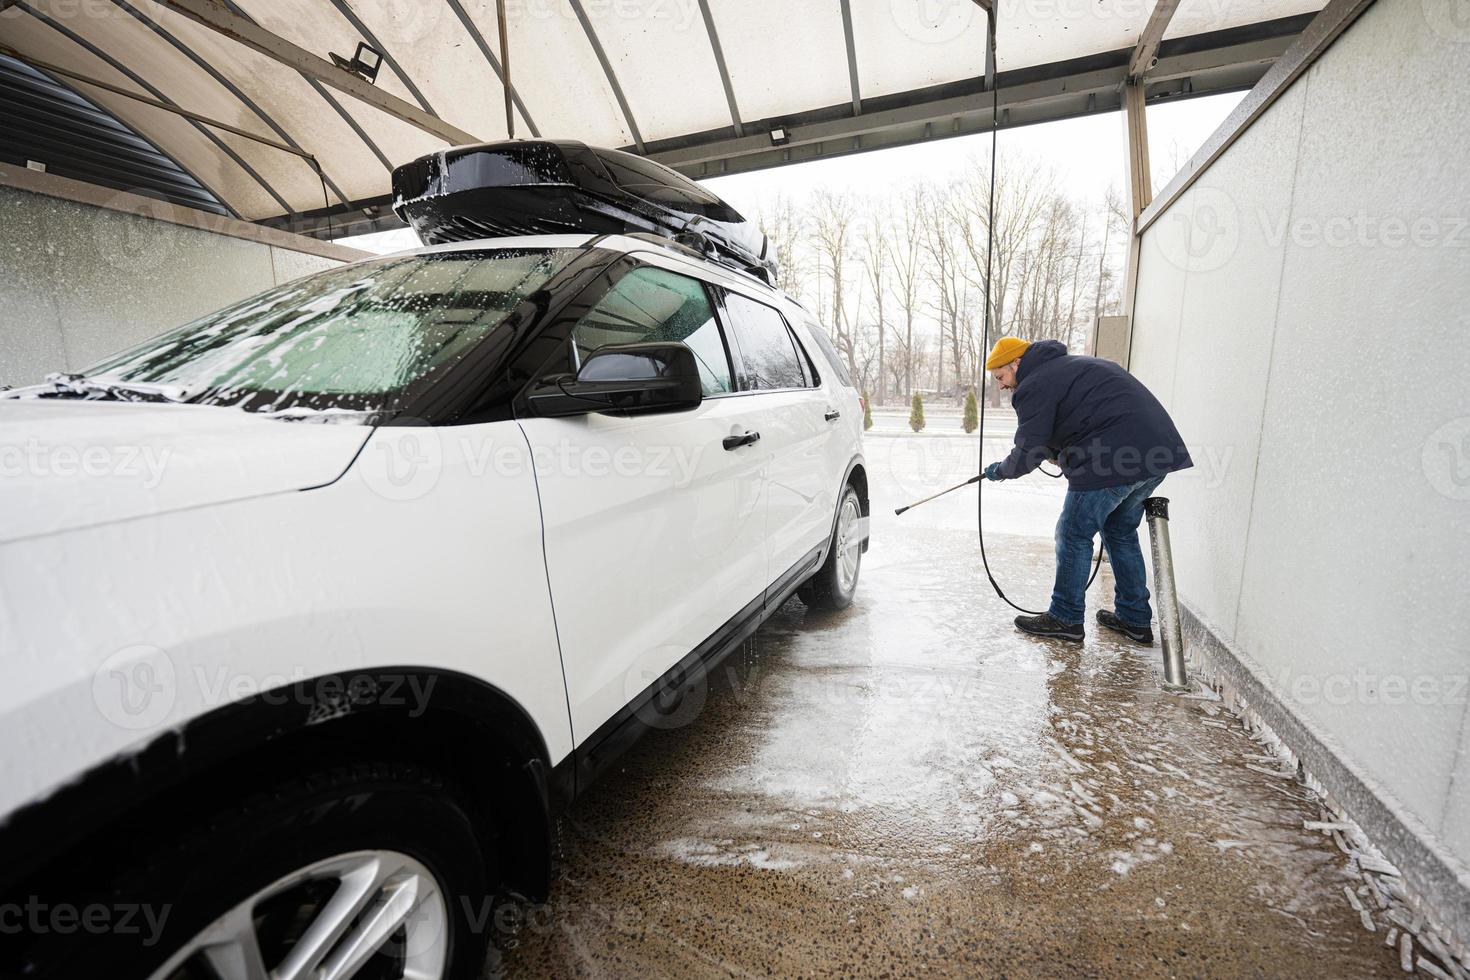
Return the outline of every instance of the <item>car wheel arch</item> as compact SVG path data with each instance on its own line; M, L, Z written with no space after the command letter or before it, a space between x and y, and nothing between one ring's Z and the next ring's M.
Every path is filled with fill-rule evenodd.
M535 899L549 889L553 814L571 801L571 764L552 767L543 738L525 709L507 693L476 677L453 671L406 666L320 675L222 706L159 735L139 749L96 765L49 795L15 811L0 826L0 893L15 893L16 888L97 849L117 848L116 833L122 828L153 828L152 820L201 808L202 802L180 811L179 801L210 798L285 766L305 767L321 761L387 756L432 766L459 785L490 820L483 831L497 855L506 887ZM419 692L422 703L387 694L407 688ZM357 689L356 703L338 695ZM167 821L152 832L167 833Z
M865 520L870 517L869 483L864 458L858 454L849 463L839 488L839 500L842 488L851 485L857 494L862 516ZM869 545L869 538L865 535L862 542L862 551L867 552ZM835 532L837 516L834 512L833 527Z

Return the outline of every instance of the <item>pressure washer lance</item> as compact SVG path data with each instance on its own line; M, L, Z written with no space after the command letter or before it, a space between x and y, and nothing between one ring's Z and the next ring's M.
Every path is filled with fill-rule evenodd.
M895 509L895 515L900 515L912 508L936 499L949 493L984 479L984 475L980 474L961 483L919 500L911 504Z
M1148 497L1143 504L1149 527L1152 564L1154 568L1156 600L1158 607L1165 687L1176 690L1188 689L1189 684L1184 657L1184 650L1173 568L1169 534L1168 499L1161 497Z

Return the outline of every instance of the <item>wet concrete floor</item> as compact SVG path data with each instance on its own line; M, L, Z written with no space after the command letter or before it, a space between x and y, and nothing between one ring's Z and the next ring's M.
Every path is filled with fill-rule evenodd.
M512 976L1386 976L1398 973L1396 959L1347 904L1341 888L1360 884L1331 842L1301 825L1320 816L1315 796L1300 783L1245 768L1263 749L1215 704L1166 694L1158 687L1159 655L1091 628L1082 646L1022 637L984 579L973 535L973 488L895 520L892 507L973 473L974 443L922 438L868 439L875 514L856 605L840 614L812 612L795 599L722 668L672 727L649 735L564 818L554 891L546 905L520 907L519 922L502 932L496 973ZM1061 487L1036 477L986 491L991 565L1013 599L1045 605L1053 567L1048 532L1060 504ZM1089 596L1089 614L1112 594L1107 566Z

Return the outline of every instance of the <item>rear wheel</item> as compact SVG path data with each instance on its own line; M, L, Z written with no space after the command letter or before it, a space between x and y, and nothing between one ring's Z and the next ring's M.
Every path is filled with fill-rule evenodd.
M861 504L855 489L849 483L840 496L835 524L826 560L818 572L798 589L798 596L809 607L837 610L851 606L857 585L860 571L864 536Z
M493 873L475 832L476 820L450 785L414 766L382 764L338 767L295 779L220 812L181 841L160 841L143 861L118 874L106 889L106 908L140 908L135 933L98 936L42 953L43 974L160 980L264 980L277 977L422 980L478 977L485 962Z

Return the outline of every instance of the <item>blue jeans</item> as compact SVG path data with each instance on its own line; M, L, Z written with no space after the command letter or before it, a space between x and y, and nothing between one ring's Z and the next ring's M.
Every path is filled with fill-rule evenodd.
M1138 528L1143 516L1143 503L1164 479L1156 477L1125 485L1089 491L1068 490L1055 533L1057 570L1049 613L1061 623L1074 624L1084 621L1085 604L1084 592L1091 569L1094 538L1100 531L1109 556L1115 580L1115 613L1126 625L1149 625L1152 619L1144 560L1139 546Z

